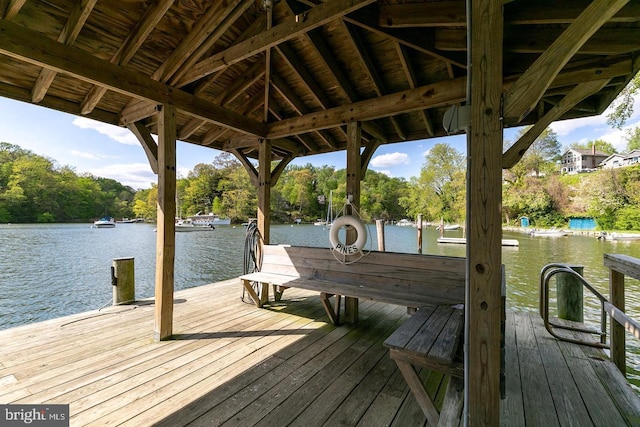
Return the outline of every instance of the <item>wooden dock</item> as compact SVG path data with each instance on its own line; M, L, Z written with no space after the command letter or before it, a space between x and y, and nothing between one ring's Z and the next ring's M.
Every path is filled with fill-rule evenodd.
M0 332L0 403L70 403L71 426L96 425L214 425L271 426L297 425L426 426L426 420L382 343L407 317L405 308L373 302L361 302L359 326L331 326L317 294L290 288L283 303L262 309L240 301L241 285L236 279L176 292L174 341L153 342L153 305L148 302L79 314ZM547 334L538 315L508 312L506 342L506 396L502 403L502 426L555 425L603 426L640 425L640 399L606 358L598 350L557 341ZM441 375L425 372L421 373L439 402L446 384Z

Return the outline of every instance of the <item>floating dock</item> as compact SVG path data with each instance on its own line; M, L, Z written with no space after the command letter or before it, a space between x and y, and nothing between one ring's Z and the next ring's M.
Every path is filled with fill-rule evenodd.
M466 238L445 237L437 238L437 243L446 244L466 244ZM502 239L502 246L506 246L515 247L519 246L519 241L515 239Z

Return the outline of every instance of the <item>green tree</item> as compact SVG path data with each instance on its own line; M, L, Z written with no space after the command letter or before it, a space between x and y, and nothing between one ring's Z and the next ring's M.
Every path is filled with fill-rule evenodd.
M465 197L465 160L463 154L446 144L436 144L429 152L426 157L426 161L421 170L419 177L410 181L407 195L400 198L399 202L404 206L410 216L414 218L421 213L425 215L424 219L430 221L442 218L446 221L456 222L464 220L465 214L465 207L462 201Z
M586 143L574 143L570 145L570 148L577 150L591 150L595 143L596 150L609 154L613 154L617 152L616 148L610 143L601 139L593 141L589 141Z
M614 107L612 112L608 114L607 119L608 124L611 126L619 129L623 127L629 117L630 118L634 110L634 97L640 90L640 73L637 73L634 78L630 80L626 87L622 90L618 96L614 101L612 105Z
M627 134L625 138L627 142L626 148L627 152L629 152L636 149L640 149L640 127L637 126L632 129L627 130Z
M548 127L531 145L522 158L510 171L519 179L529 174L534 174L537 178L541 173L548 174L553 172L557 169L556 162L560 159L561 153L561 145L558 140L557 134L550 129ZM521 129L516 137L516 141L528 131L530 127L526 127ZM506 149L513 143L506 141Z

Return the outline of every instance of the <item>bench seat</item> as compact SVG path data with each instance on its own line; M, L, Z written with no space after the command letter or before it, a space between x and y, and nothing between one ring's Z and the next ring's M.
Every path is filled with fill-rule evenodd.
M427 255L393 253L387 252L372 252L353 263L340 263L328 248L293 247L284 245L263 245L262 250L262 262L260 271L240 276L243 286L259 308L269 302L269 285L273 286L275 300L279 301L284 290L291 287L320 292L322 301L333 323L339 323L340 301L341 297L379 301L413 308L434 304L455 304L464 302L465 286L465 258ZM336 297L334 306L329 305L329 299L332 295Z
M383 344L390 350L390 357L394 360L431 425L454 425L459 422L463 405L463 381L464 369L461 344L464 330L464 314L462 306L441 305L437 306L423 306L398 328ZM427 392L418 375L417 368L424 368L441 372L450 378L440 412L434 402Z

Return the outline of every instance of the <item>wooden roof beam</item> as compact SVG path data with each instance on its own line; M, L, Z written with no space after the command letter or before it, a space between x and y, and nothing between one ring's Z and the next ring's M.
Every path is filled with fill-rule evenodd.
M540 99L553 80L572 57L596 31L626 4L629 0L594 0L562 34L535 62L504 95L504 105L503 112L505 119L514 119L517 124L527 115Z
M5 21L0 21L0 53L28 63L66 73L83 81L103 86L126 95L159 103L173 105L183 113L249 134L264 136L265 130L264 124L246 117L180 90L158 82L139 72L123 68L87 54L86 52L73 46L68 46L54 41L33 30Z
M367 46L363 38L360 34L357 29L351 26L342 20L342 22L353 44L356 53L364 66L364 69L372 82L376 93L379 97L387 93L386 85L381 76L371 54L366 47ZM393 116L388 116L397 134L401 139L406 140L406 134L402 128L397 118Z
M26 2L26 0L2 0L0 3L0 18L7 20L10 20L15 17L20 10Z
M145 152L152 170L157 175L158 173L158 145L152 137L150 132L140 121L127 125L127 128L135 135Z
M466 56L442 52L436 49L434 45L434 38L433 33L426 30L422 31L421 37L415 38L415 30L407 29L403 29L381 28L378 22L377 8L371 7L351 13L343 18L343 20L364 29L375 33L425 54L439 59L463 69L466 69Z
M284 81L279 75L273 75L272 82L274 88L284 99L300 116L311 112L302 101ZM337 148L337 144L329 134L324 132L319 131L317 134L326 144L335 149ZM310 145L308 144L312 141L308 140L302 141L306 147L311 150L313 146L317 149L316 144ZM278 119L282 119L281 115L278 113Z
M466 78L462 77L456 79L448 80L368 100L341 106L318 112L308 114L303 116L286 119L268 125L267 138L278 138L311 131L341 126L352 121L366 121L417 110L436 107L464 101L466 94Z
M126 65L133 57L152 31L174 2L174 0L158 0L153 6L148 8L142 18L136 25L134 29L128 36L118 50L113 56L109 62L121 65ZM83 100L81 110L83 115L89 114L97 105L107 91L107 88L100 86L93 86L89 91Z
M411 63L411 60L406 49L399 42L394 42L398 56L403 68L409 88L414 89L417 87L417 78L415 74L415 71ZM435 133L433 126L425 110L419 110L418 113L423 121L428 134L432 137Z
M306 32L322 26L345 15L375 2L377 0L329 0L311 9L306 13L306 19L297 21L293 20L277 25L269 30L248 39L197 63L175 84L180 87L202 78L212 73L241 61L247 58L279 44L297 37Z
M449 26L466 27L466 14L464 1L445 1L441 2L393 4L380 6L379 25L386 28L444 27ZM505 24L545 25L550 24L563 24L572 23L576 18L589 4L591 0L574 0L570 2L544 1L539 0L534 2L518 3L514 6L505 6ZM608 22L638 22L640 18L640 3L629 3L611 18ZM553 13L549 13L550 8L554 9Z
M338 86L342 91L345 97L351 102L358 101L358 96L353 86L337 61L333 52L322 36L320 30L316 29L306 33L305 34L307 41L315 50L318 56L322 61L335 79Z
M588 55L618 55L632 52L637 50L638 28L602 28L579 48L578 53ZM528 28L524 33L520 27L505 28L505 41L504 48L506 52L523 53L541 53L547 50L562 33L563 29L535 28ZM451 51L466 52L467 48L466 39L466 29L440 29L435 32L435 48L444 51Z
M552 122L558 119L582 100L598 92L608 83L609 79L595 81L578 84L574 89L552 108L533 126L503 154L502 167L506 169L513 167L523 156L534 141Z
M231 86L217 96L213 101L213 103L224 106L233 101L249 87L261 79L265 73L265 63L257 60L246 72L242 73L241 77L235 80ZM193 118L178 131L178 139L185 139L192 135L200 127L206 122L197 118Z
M174 50L169 58L157 72L161 74L161 81L169 81L173 85L214 45L246 10L253 4L248 1L235 0L226 2L212 2L212 6L208 12L182 43ZM225 11L221 13L217 10L211 10L224 7L227 4Z
M379 24L382 27L390 28L460 26L466 27L466 10L464 1L444 1L439 2L380 5Z
M72 9L68 19L57 40L58 42L70 45L74 43L77 37L98 0L83 0L77 2ZM54 79L57 73L51 69L43 68L40 73L34 85L32 99L32 103L38 103L43 99Z

